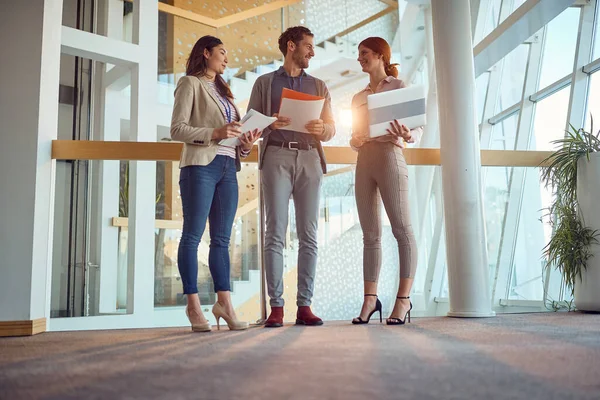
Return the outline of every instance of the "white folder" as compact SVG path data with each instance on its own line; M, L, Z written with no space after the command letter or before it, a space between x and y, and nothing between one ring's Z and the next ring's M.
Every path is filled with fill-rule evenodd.
M390 123L394 120L398 120L400 124L406 125L409 129L413 129L422 126L426 124L426 99L425 88L422 84L408 87L374 94L368 96L367 101L369 120L369 133L370 137L378 137L388 134L387 129L391 128Z
M254 109L250 109L242 119L240 122L242 124L240 128L242 134L257 129L261 131L278 119L274 117L269 117L264 115L259 112L255 111ZM229 147L235 147L241 144L239 137L223 139L218 144Z

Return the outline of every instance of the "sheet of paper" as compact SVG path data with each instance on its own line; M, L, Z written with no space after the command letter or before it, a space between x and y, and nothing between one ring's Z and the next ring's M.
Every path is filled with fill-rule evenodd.
M305 127L308 122L320 118L325 99L321 97L303 93L284 88L282 92L282 98L279 113L280 116L290 118L291 124L281 129L286 130L309 133Z
M242 119L240 122L242 124L240 128L242 134L257 129L260 131L264 130L265 128L275 121L276 121L276 117L269 117L262 114L252 109L250 109ZM241 144L239 138L227 138L229 139L224 139L219 142L220 145L231 147L235 147Z

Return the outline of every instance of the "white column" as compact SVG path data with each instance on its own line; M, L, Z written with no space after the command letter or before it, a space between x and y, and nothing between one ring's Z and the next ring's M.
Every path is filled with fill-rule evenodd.
M438 97L442 172L446 230L446 245L450 301L449 317L487 317L495 315L491 308L489 288L487 249L482 200L480 150L476 119L475 86L470 8L469 2L464 0L431 0Z
M99 309L100 313L114 313L117 309L126 306L127 279L119 279L121 270L119 263L120 240L118 227L111 226L112 217L119 216L120 174L120 161L104 160L98 162L99 173L98 180L99 184L94 188L96 197L99 203L98 212L99 229L96 233L97 238L96 243L98 251L98 263L100 267L100 278ZM130 79L130 70L123 66L117 66L98 63L97 85L98 89L96 95L98 99L96 132L98 140L113 141L121 141L121 124L122 106L120 90L127 86ZM114 40L122 40L123 34L123 2L119 0L109 0L104 5L105 9L98 16L104 16L101 33Z
M129 244L128 248L129 266L127 312L151 318L154 307L154 277L156 166L156 161L130 161L129 212ZM133 42L139 46L140 52L139 64L133 67L131 74L131 140L141 142L157 142L157 128L155 110L156 106L157 68L158 0L136 0L134 4L133 21Z
M437 262L437 255L440 248L441 235L443 212L439 196L434 194L437 189L435 182L439 182L437 167L431 166L418 167L415 172L418 204L423 204L419 209L418 232L421 232L418 245L421 246L426 244L425 237L426 225L434 218L434 230L431 240L429 258L428 263L421 266L427 266L427 277L425 285L425 306L428 315L435 315L435 310L438 306L434 299L439 295L443 277L443 265ZM424 148L439 148L439 130L437 86L435 72L435 62L433 42L432 19L431 8L427 7L424 11L425 39L429 86L427 98L427 123L419 147ZM429 203L432 196L436 197L435 201L436 205L433 213Z
M25 2L8 2L2 5L0 16L0 47L3 51L0 66L0 153L0 254L0 321L36 321L38 327L32 331L45 330L44 318L50 318L50 285L52 262L52 240L53 236L55 163L51 159L51 141L57 137L61 25L63 0L33 0Z

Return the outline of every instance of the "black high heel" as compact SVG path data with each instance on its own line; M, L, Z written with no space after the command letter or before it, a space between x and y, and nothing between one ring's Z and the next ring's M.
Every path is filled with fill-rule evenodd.
M386 324L389 325L401 325L405 324L406 321L411 322L410 313L413 307L412 302L410 302L410 307L408 311L406 312L404 320L403 320L399 318L387 318L386 320ZM406 297L403 297L397 296L397 299L410 299L410 296Z
M377 298L376 302L376 306L374 310L371 311L366 320L367 321L363 320L360 316L352 320L352 324L368 324L372 315L376 312L379 312L380 318L380 324L382 321L382 304L378 298ZM363 296L373 296L377 297L377 295L375 294L366 294Z

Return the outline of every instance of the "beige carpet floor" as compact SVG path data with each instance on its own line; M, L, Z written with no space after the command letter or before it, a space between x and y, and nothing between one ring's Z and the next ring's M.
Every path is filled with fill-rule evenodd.
M195 333L183 328L109 331L47 333L32 337L0 339L0 399L354 399L600 399L600 315L575 313L510 314L487 319L413 318L413 324L392 328L378 323L355 327L346 322L331 322L319 327L288 326L278 329L252 328L245 332L216 331L207 334Z

